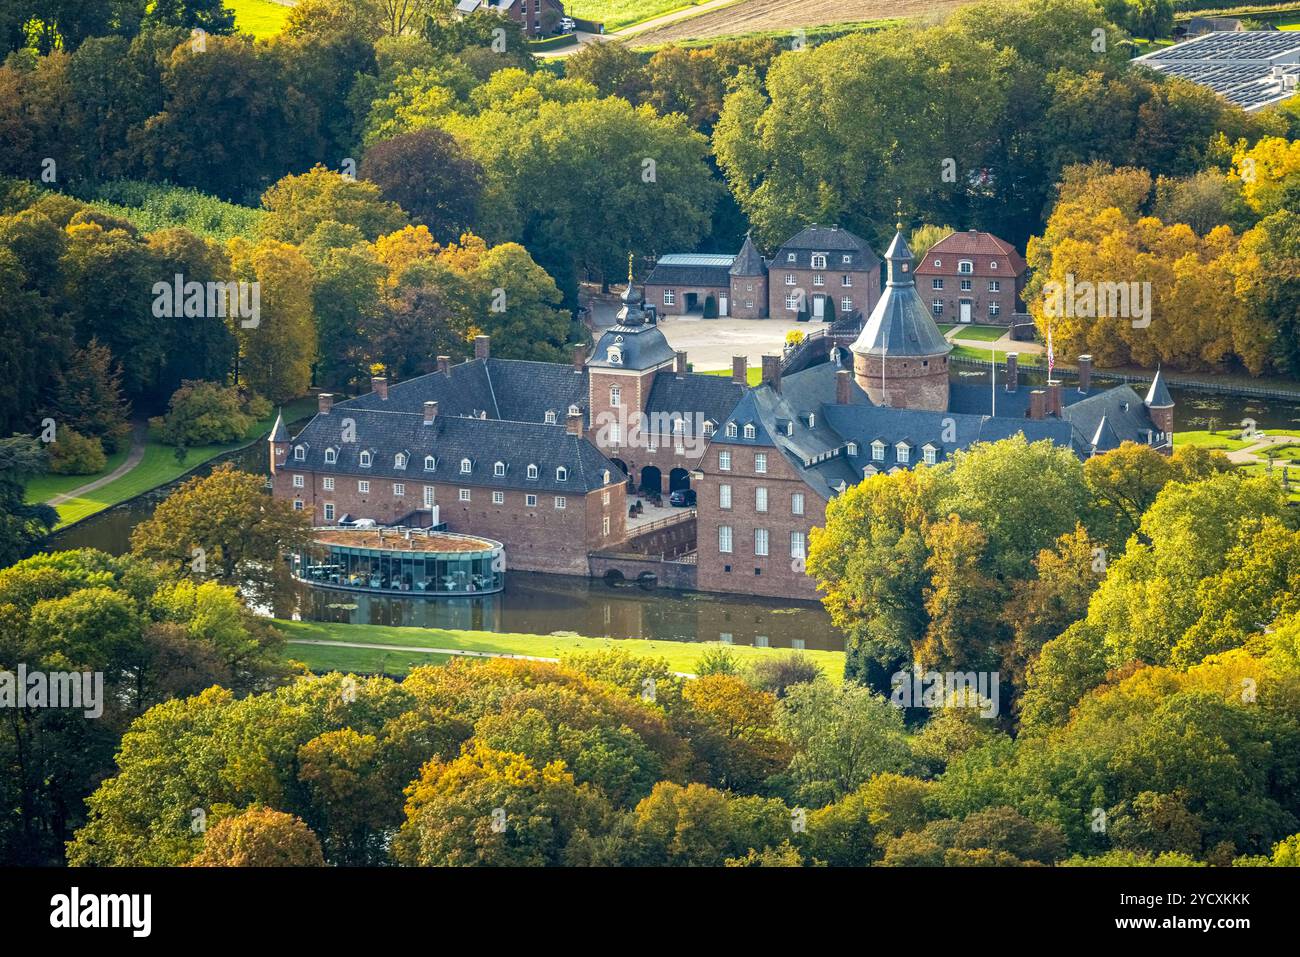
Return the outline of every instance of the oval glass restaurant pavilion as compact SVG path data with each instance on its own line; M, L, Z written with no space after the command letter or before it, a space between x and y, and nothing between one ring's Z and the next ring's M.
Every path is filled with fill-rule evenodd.
M415 528L374 528L364 529L330 528L315 530L312 549L292 556L293 575L307 583L354 590L407 593L416 596L449 596L498 592L504 587L504 548L501 543L479 537Z

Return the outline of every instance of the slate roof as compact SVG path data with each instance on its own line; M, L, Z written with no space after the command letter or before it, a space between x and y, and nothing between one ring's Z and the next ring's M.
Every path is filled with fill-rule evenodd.
M886 254L888 264L888 280L882 295L868 317L861 333L851 347L854 353L895 357L918 357L945 356L953 349L939 330L930 312L917 291L910 272L911 253L900 230L895 236Z
M732 381L729 377L695 374L678 375L670 370L661 370L655 376L646 404L647 414L692 416L698 414L719 427L739 402L746 391L746 387Z
M784 243L770 262L770 267L793 267L806 269L811 268L811 256L815 251L828 253L827 270L868 271L879 269L880 260L864 240L847 230L834 226L829 227L813 225L805 228ZM842 256L850 256L850 262L844 264ZM795 260L788 259L792 253Z
M1158 369L1149 389L1145 399L1147 406L1154 408L1172 407L1174 403L1160 370Z
M611 484L622 479L622 472L585 438L570 435L563 426L439 415L432 425L425 426L422 414L354 409L346 416L339 414L337 405L332 413L314 417L294 440L284 469L324 472L373 479L417 484L430 481L505 489L580 494L606 486L605 472ZM356 442L342 442L342 422L345 417L354 419ZM397 452L408 453L408 467L399 470L394 462ZM335 448L338 461L326 464L325 449ZM361 466L361 452L371 451L372 466ZM538 465L538 479L527 479L528 464ZM494 475L496 461L506 464L505 476ZM435 469L426 470L424 460L429 454L435 457ZM470 474L459 471L464 457L471 460ZM299 445L306 449L303 462L293 457ZM568 470L564 482L556 478L559 466Z
M734 276L755 277L766 275L767 270L763 258L747 233L740 251L730 268L729 273Z
M645 281L645 285L696 286L728 288L732 257L722 257L728 261L724 264L717 264L682 262L666 262L676 256L665 256L659 260Z
M645 324L627 325L621 323L607 329L600 337L586 365L590 368L647 370L674 360L675 352L657 326ZM618 362L611 361L611 349L615 349L621 358Z
M286 442L290 441L290 435L286 426L283 420L282 409L277 412L277 418L274 424L269 437L269 442Z

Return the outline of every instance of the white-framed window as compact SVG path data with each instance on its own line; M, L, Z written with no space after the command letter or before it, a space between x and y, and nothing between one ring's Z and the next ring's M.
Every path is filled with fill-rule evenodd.
M819 273L815 273L813 279L814 286L821 287L825 285L825 278L823 274Z
M960 281L961 291L968 292L973 290L972 280L964 279Z
M940 291L944 289L944 278L932 278L932 290Z
M724 510L731 509L732 505L732 486L729 484L721 484L719 487L719 508Z
M845 288L849 288L853 285L851 276L847 274L843 274L841 278L841 286Z
M602 493L602 506L609 506L611 499L608 489ZM609 479L606 477L606 482ZM606 476L609 475L606 472Z
M795 515L803 515L805 507L805 499L803 493L792 493L791 500L791 513Z
M324 491L333 491L335 488L335 481L334 477L325 477L322 481Z
M998 262L995 260L991 260L989 266L990 270L996 270L998 267Z
M885 443L877 440L873 442L871 446L872 450L872 461L883 462L885 459Z
M731 471L731 454L730 450L719 450L718 467L720 471Z
M609 440L611 445L619 445L621 442L621 423L613 422L609 424ZM654 441L652 438L650 441Z
M621 388L618 386L613 386L610 388L609 401L611 407L619 407L621 403Z
M494 505L500 505L504 504L504 493L501 491L493 491L492 496L492 501Z
M762 474L767 473L767 457L766 453L755 453L754 468L755 473Z
M304 446L300 445L294 447L294 457L295 461L305 461L306 450Z
M755 529L754 546L754 554L761 557L769 555L768 540L768 530L760 528Z
M791 252L787 254L787 262L795 262L797 257L796 253Z
M295 500L293 504L293 509L296 511L302 511L304 508L304 503L300 500Z
M529 508L533 508L537 506L537 494L526 494L525 499L525 505Z
M905 443L898 443L896 447L898 462L901 464L908 464L910 457L910 447Z
M942 268L942 263L941 259L935 258L933 262L934 267L938 268Z
M811 257L811 268L816 269L826 269L827 256L823 253L814 253Z
M423 503L424 507L429 508L434 504L435 498L435 487L427 485L423 487Z
M790 558L804 558L806 554L806 533L799 531L790 532Z
M460 465L460 474L470 474L472 470L472 464L470 458L462 458Z
M467 502L471 501L471 490L467 488L460 488L458 491L458 500L462 502Z
M958 262L958 274L973 274L973 263L967 260L963 260Z
M545 424L556 424L557 420L556 412L553 410L548 410L545 414Z
M851 297L843 297L841 300L841 310L844 312L850 312L853 308L853 301Z
M732 553L733 549L733 531L731 526L725 525L720 525L718 529L718 544L719 552L726 554Z
M738 434L738 430L735 422L728 422L725 428L725 436L735 438Z
M359 456L359 460L361 467L370 467L372 463L372 456L371 452L367 450L363 450Z
M851 265L853 260L851 254L844 254L841 258L841 263L844 265Z
M752 423L748 423L744 426L743 435L745 439L754 439L756 436L756 429Z
M337 461L337 450L332 448L328 448L325 450L324 459L326 464L335 464Z
M937 455L937 450L930 446L923 447L923 460L926 465L933 465L936 463Z
M996 292L1000 292L1000 280L989 280L988 285L988 291L996 293Z
M393 488L393 493L395 497L404 497L405 493L405 483L394 483Z
M494 476L500 477L506 475L506 467L504 462L498 461L494 463Z
M944 302L940 299L934 299L932 302L932 311L935 316L941 316L944 310Z
M791 292L786 295L785 300L785 306L788 311L796 311L800 308L801 302L801 294L797 292Z
M563 496L556 496L554 499L554 505L555 509L566 509L567 505L567 499Z
M997 317L1000 313L1000 304L994 300L989 303L989 313L990 317Z
M326 522L333 522L335 515L335 508L334 503L324 503L323 508L323 516Z
M539 475L538 465L530 463L527 467L526 473L527 479L532 480L538 479Z
M407 454L399 452L394 456L394 469L403 470L407 467Z
M856 442L849 441L851 442L846 443L846 454L849 456L856 456L858 453L858 446Z
M663 303L667 306L671 306L675 304L675 291L673 290L665 289L663 295Z
M292 479L292 484L294 488L304 488L305 484L305 479L303 475L294 475Z
M370 480L358 480L358 492L361 494L368 494L370 491Z
M567 468L563 466L556 467L555 477L556 481L561 482L567 481Z
M757 487L755 490L755 508L756 512L763 513L767 512L768 508L768 491L766 487Z
M715 424L710 421L705 421L702 425L702 435L707 437L715 434Z
M607 537L610 533L610 517L605 515L602 519L602 536Z
M790 286L794 286L797 282L796 275L793 273L786 273L785 276L785 285Z
M427 455L424 460L424 467L425 471L433 471L435 468L436 461L433 455Z

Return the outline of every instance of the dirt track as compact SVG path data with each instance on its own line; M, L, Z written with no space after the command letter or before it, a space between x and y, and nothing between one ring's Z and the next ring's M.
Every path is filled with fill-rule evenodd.
M923 17L929 14L943 14L970 0L745 0L740 3L646 31L628 38L628 42L638 47L710 37L887 18Z

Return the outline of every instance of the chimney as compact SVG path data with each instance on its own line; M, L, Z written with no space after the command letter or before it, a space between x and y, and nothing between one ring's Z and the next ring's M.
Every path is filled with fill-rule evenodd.
M575 373L581 373L585 367L586 347L582 344L577 344L573 347L572 356L573 369Z
M676 375L681 376L687 374L687 352L683 350L677 350L675 354L675 371Z
M1059 380L1049 380L1047 384L1047 414L1059 417L1062 411L1061 384Z
M781 381L780 366L780 357L776 355L762 355L762 382L772 387L775 391L780 392Z
M1031 420L1041 420L1045 417L1046 403L1047 396L1045 391L1040 389L1035 389L1030 391L1030 400L1028 416Z
M439 373L448 374L450 373L451 361L450 357L445 355L441 355L437 357L437 370Z
M388 395L388 381L386 377L378 376L372 378L372 391L378 395L381 400L387 401Z
M747 356L732 356L732 381L743 386L747 384Z
M319 414L326 415L331 412L333 401L333 394L323 392L318 395L318 410Z
M490 357L490 336L486 335L479 335L475 337L475 358L485 360Z
M1085 393L1089 392L1091 384L1092 360L1092 355L1081 355L1078 359L1078 368L1079 374L1078 389L1080 393Z
M568 434L580 437L583 433L584 418L581 412L570 412L566 418L566 430Z
M434 400L430 400L423 403L423 411L424 413L423 422L425 426L430 426L435 422L439 403Z
M1006 379L1005 388L1008 393L1015 393L1018 389L1018 353L1009 351L1006 355Z
M840 405L846 405L850 403L851 395L851 388L850 388L852 373L846 369L841 369L836 372L835 381L835 404Z

